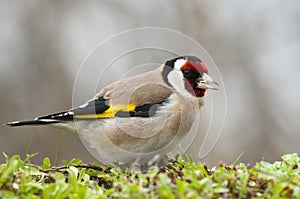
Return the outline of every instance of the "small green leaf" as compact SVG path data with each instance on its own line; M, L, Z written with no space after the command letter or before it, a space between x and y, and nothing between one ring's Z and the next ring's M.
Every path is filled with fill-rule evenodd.
M82 163L82 160L78 158L74 158L76 159L72 159L69 163L70 166L73 166L78 165Z
M62 160L62 164L63 166L67 166L68 164L66 160Z
M50 160L48 157L44 158L43 163L44 164L40 167L43 169L49 169L51 166Z

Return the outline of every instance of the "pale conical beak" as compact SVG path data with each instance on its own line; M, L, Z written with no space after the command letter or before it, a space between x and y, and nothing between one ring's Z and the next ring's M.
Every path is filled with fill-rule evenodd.
M199 80L196 87L202 89L207 89L218 90L219 88L219 84L208 75L209 74L203 73L202 77L200 78L199 79Z

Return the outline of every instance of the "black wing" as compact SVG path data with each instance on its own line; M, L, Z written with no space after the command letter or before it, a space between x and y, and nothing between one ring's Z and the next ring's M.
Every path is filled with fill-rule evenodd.
M63 121L74 120L75 117L76 119L76 116L85 115L95 115L100 114L104 112L108 109L109 109L109 105L107 105L107 100L102 97L100 97L96 99L88 102L82 105L71 110L62 112L39 117L36 119L54 119Z
M162 107L167 101L168 100L164 100L159 102L153 103L148 103L143 105L137 106L136 106L134 111L121 111L117 112L115 116L118 117L150 117L155 115L161 106Z
M108 108L109 110L109 106L106 104L107 100L102 97L100 97L92 101L90 101L78 107L71 110L52 114L38 117L33 120L19 121L11 122L6 124L6 125L10 126L14 126L35 125L42 125L49 124L58 123L66 121L72 121L78 115L88 115L86 114L95 115L105 112Z

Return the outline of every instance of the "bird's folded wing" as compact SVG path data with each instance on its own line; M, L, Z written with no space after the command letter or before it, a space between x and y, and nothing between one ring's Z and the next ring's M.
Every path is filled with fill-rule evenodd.
M102 119L116 117L149 117L154 116L156 112L168 99L162 101L150 103L144 103L146 104L136 106L135 104L119 105L110 106L108 100L102 97L98 97L98 98L90 101L78 107L68 111L52 114L36 118L39 120L43 120L47 119L63 121L74 120L98 119Z

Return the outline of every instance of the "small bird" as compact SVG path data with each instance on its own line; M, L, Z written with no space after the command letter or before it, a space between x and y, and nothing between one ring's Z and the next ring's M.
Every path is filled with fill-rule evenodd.
M157 155L161 157L172 150L178 143L189 131L193 123L198 110L204 105L203 98L207 89L218 90L218 84L208 74L208 70L205 64L198 58L194 56L180 56L167 61L155 70L132 77L118 81L105 87L93 98L82 105L66 111L38 117L32 120L10 122L6 125L13 127L17 126L36 125L48 125L69 130L78 133L87 148L95 158L105 163L113 163L126 164L135 162L144 163L149 161Z

